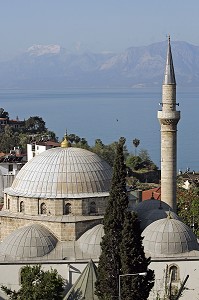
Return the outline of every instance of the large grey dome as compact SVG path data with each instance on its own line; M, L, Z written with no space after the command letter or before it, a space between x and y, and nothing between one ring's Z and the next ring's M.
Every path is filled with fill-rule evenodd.
M147 200L140 202L133 207L133 210L137 213L139 217L144 213L148 212L148 211L156 209L161 208L165 210L172 210L170 206L166 203L162 201L153 199L148 199L150 200Z
M104 233L103 225L101 224L94 226L93 228L87 231L79 238L78 243L81 250L85 253L91 254L95 256L99 256L101 253L101 248L100 244Z
M166 218L169 216L173 219L179 219L178 217L173 211L165 210L162 208L158 208L156 209L150 210L145 213L142 213L142 215L140 219L141 223L140 224L141 229L143 230L149 225L155 221Z
M31 224L33 225L26 226L13 231L10 235L6 237L0 245L0 255L4 255L11 258L22 259L41 257L49 253L56 247L57 241L56 237L45 227L39 224Z
M96 154L84 149L71 147L67 148L60 148L60 147L45 151L28 162L24 166L17 175L11 187L4 191L10 195L17 196L45 198L80 198L87 197L108 196L112 174L112 168L102 159Z
M149 225L143 232L142 235L144 237L143 242L144 248L146 253L153 257L158 257L163 256L167 257L176 254L180 254L189 252L195 250L199 250L199 245L198 245L196 237L190 228L182 222L176 219L174 219L167 217L169 218L158 220Z

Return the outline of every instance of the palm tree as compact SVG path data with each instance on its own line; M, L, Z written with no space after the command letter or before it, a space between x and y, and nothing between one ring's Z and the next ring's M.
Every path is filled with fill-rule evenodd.
M136 155L136 150L140 143L140 140L136 138L133 140L133 144L135 148L135 157Z

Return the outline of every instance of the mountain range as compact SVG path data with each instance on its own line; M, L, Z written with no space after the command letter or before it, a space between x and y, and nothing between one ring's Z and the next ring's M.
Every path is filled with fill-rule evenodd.
M34 45L25 52L8 61L0 62L0 88L25 89L52 89L73 87L94 88L124 88L156 86L161 85L163 78L166 58L167 42L163 41L146 46L136 47L131 47L120 53L93 53L88 51L83 53L72 53L63 48L59 45ZM177 84L183 86L199 86L199 46L195 46L186 42L179 41L175 41L171 44Z

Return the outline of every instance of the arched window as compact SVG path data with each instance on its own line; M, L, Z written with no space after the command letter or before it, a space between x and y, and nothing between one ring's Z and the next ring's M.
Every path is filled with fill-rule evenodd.
M47 214L47 207L45 203L42 203L40 207L41 208L40 212L41 210L41 214Z
M90 205L90 213L92 214L96 213L96 203L95 202L91 202Z
M24 206L24 202L22 200L20 203L20 207L19 208L20 212L24 212L25 208Z
M67 215L71 213L71 204L70 203L66 203L64 209L64 214Z
M171 282L176 281L180 280L179 279L179 271L177 266L176 265L172 265L172 267L171 265L169 269L169 273L171 281Z

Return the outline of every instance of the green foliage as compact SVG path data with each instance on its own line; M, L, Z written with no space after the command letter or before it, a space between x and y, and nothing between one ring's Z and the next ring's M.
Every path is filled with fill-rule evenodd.
M88 144L87 140L85 138L81 138L78 136L74 134L69 134L68 136L67 134L67 139L71 144L73 146L78 148L82 148L85 149L90 150L90 146Z
M71 144L75 143L77 145L79 142L80 144L81 138L80 137L74 134L70 134L66 137L68 137L68 139L71 143Z
M6 125L5 128L4 133L0 133L0 151L3 152L9 152L9 150L13 148L15 145L16 140L16 136L14 136L14 133L13 128L9 127L11 126Z
M140 142L140 140L136 138L133 140L133 145L137 148L139 146Z
M18 141L15 145L15 146L18 145L22 150L24 153L26 150L27 145L30 141L30 138L27 134L23 133L19 133L18 136Z
M149 155L147 150L143 149L141 149L138 155L129 154L126 159L126 165L133 170L137 171L138 170L157 170L157 167L151 159Z
M102 252L99 260L98 271L98 279L96 283L96 293L100 299L117 299L118 295L118 280L121 268L120 251L119 245L120 245L122 237L122 223L123 225L125 211L127 210L128 204L128 197L126 191L126 171L124 163L123 147L124 143L124 139L120 139L119 143L117 144L116 155L114 163L113 174L109 200L106 210L104 218L104 230L105 234L102 240L101 246Z
M134 170L138 170L140 167L142 161L140 157L138 156L133 155L129 155L126 160L126 165L129 167Z
M186 190L182 188L178 188L177 191L177 212L180 217L181 217L183 222L192 228L196 235L199 236L199 197L198 193L197 188L193 188L188 190Z
M150 162L151 160L151 159L147 150L145 149L140 149L139 153L139 157L140 157L142 161Z
M96 139L95 141L95 145L89 149L92 151L102 158L111 166L113 166L116 153L117 143L118 142L114 142L112 143L107 145L103 144L103 143L100 139ZM123 152L125 159L128 155L128 152L126 146L124 146Z
M112 166L113 166L116 151L116 147L117 143L115 142L114 142L109 145L104 145L100 139L97 139L95 142L95 146L91 148L91 152L92 151L102 158L108 163Z
M9 119L9 115L8 112L4 111L4 109L2 108L0 108L0 118L4 118Z
M54 132L50 131L48 131L42 118L35 116L37 117L31 117L26 121L25 122L25 126L21 128L14 128L9 125L6 125L3 132L0 133L0 151L5 153L9 153L13 148L17 146L21 148L25 153L26 149L26 145L31 141L33 136L36 141L40 140L45 136L49 139L56 141L56 137ZM8 112L4 112L2 113L6 113Z
M21 271L21 287L18 291L14 291L4 286L0 287L9 297L9 299L26 300L55 300L64 299L62 294L64 290L64 281L62 277L58 274L56 270L51 269L50 271L43 271L40 265L32 266L27 266L23 267Z
M133 144L135 148L135 157L136 155L136 150L140 143L140 140L136 138L133 140Z
M99 259L98 272L98 279L96 283L96 293L100 300L109 300L118 299L119 289L119 275L126 271L127 268L136 272L137 269L146 271L150 260L144 260L143 246L140 246L142 242L140 228L138 231L139 222L136 223L128 211L128 197L126 189L126 167L124 161L124 155L123 151L125 139L121 138L117 144L113 170L113 175L109 199L104 218L104 234L101 245L102 252ZM131 294L131 285L127 285L128 293ZM131 249L132 245L136 250L133 254ZM138 261L135 269L133 264L136 260ZM145 282L148 289L148 276ZM138 245L132 243L132 239L138 243ZM135 223L136 225L135 230L133 227ZM133 299L132 298L121 298L124 299ZM129 221L133 223L129 225ZM134 237L135 231L137 231L135 236ZM128 226L130 226L130 233Z
M146 276L135 275L137 276L127 276L121 277L121 298L127 300L132 300L130 299L139 300L144 300L148 299L149 294L154 284L154 272L147 267L150 263L150 258L145 257L144 249L142 243L141 231L140 227L140 223L136 214L130 212L126 212L125 219L123 224L122 237L122 241L120 246L121 266L121 274L133 274L142 273L148 271Z
M32 116L34 117L31 117L25 121L25 127L26 131L32 134L45 132L47 129L45 125L45 123L42 118L37 116Z

